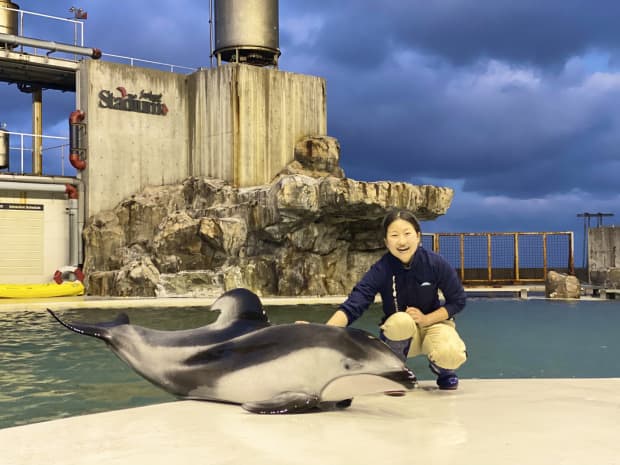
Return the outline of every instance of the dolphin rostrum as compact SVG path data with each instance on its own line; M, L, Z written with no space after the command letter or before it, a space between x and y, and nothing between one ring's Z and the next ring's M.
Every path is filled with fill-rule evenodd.
M271 326L257 296L246 289L235 289L222 295L210 308L221 312L215 322L200 328L177 331L158 331L130 324L127 315L122 315L112 322L95 324L67 323L48 310L59 322L72 331L104 340L113 352L144 378L179 398L216 401L241 404L246 410L257 413L297 413L320 409L349 406L354 395L407 390L415 387L416 377L385 343L367 332L352 328L341 328L318 324L286 324Z

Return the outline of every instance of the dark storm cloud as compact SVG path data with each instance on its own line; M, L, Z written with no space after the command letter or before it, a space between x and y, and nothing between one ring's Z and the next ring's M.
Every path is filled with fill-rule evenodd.
M208 2L188 1L165 2L140 0L125 3L112 9L109 2L94 2L88 7L89 15L87 22L87 37L91 38L93 46L101 48L103 52L183 66L196 67L209 66L209 21Z
M423 0L397 1L362 0L345 0L327 5L312 3L292 9L293 14L314 13L324 16L324 25L316 45L325 58L335 63L346 63L352 66L364 66L381 62L387 54L404 49L414 49L439 57L457 65L465 65L489 58L539 66L560 66L572 56L596 48L620 50L616 18L620 17L620 3L610 0L593 2L586 0L547 0L542 2L534 0L456 0L431 2Z
M494 1L406 2L343 1L331 7L305 42L292 46L290 52L318 57L307 61L328 81L328 117L330 133L339 138L342 146L342 163L348 175L360 179L415 179L422 176L465 180L463 189L488 195L498 191L516 198L536 197L579 190L614 196L619 124L616 113L620 84L614 71L594 77L588 69L588 53L603 51L603 65L612 66L620 41L615 22L620 5L615 2L556 1L520 2ZM310 18L321 10L308 7ZM414 60L408 67L401 64L412 56Z
M336 103L330 100L330 131L341 140L343 164L349 177L368 179L407 179L421 176L466 179L465 190L473 189L489 194L500 188L507 194L519 197L546 195L553 192L566 192L582 185L588 171L605 169L604 162L617 160L616 150L620 125L614 102L620 101L620 79L612 75L584 79L566 88L558 84L564 76L555 77L495 63L483 69L465 70L454 68L447 74L435 74L436 79L427 79L426 74L435 72L417 65L404 71L394 68L395 72L372 71L347 84L337 77L328 82L328 96L334 86L343 86ZM592 189L615 192L613 182L598 182ZM504 180L508 173L521 173L520 182ZM538 182L536 176L548 177L548 182Z
M415 2L400 14L394 15L398 19L394 26L403 43L422 48L460 64L476 61L480 58L492 58L521 63L532 63L540 66L561 64L572 55L585 52L591 47L616 48L620 46L616 19L620 11L620 4L614 1L560 0L533 1L489 0L476 1Z

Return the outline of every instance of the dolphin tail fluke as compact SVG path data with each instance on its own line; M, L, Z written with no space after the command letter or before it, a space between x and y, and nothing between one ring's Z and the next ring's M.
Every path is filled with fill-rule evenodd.
M109 333L108 329L114 327L126 324L129 324L129 317L124 313L119 314L116 319L110 322L90 324L78 323L69 323L63 320L50 309L46 310L62 325L68 329L79 334L95 337L106 341L109 340Z
M264 401L243 403L242 407L246 410L253 413L266 414L304 413L316 410L320 403L319 397L314 395L309 395L302 392L285 392L279 394L272 398Z

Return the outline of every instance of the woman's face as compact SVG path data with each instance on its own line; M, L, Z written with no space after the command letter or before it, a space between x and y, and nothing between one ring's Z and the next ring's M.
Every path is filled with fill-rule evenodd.
M385 241L386 246L389 252L405 264L409 264L420 242L420 235L412 224L399 218L394 221L388 226Z

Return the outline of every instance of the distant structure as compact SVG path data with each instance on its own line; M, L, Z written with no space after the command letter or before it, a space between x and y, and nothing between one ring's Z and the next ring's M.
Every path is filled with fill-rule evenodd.
M584 218L584 229L582 249L583 254L582 257L582 267L587 269L588 265L588 232L591 226L591 219L596 217L596 227L603 227L603 217L611 217L615 215L612 213L591 213L585 212L576 215L580 217Z

